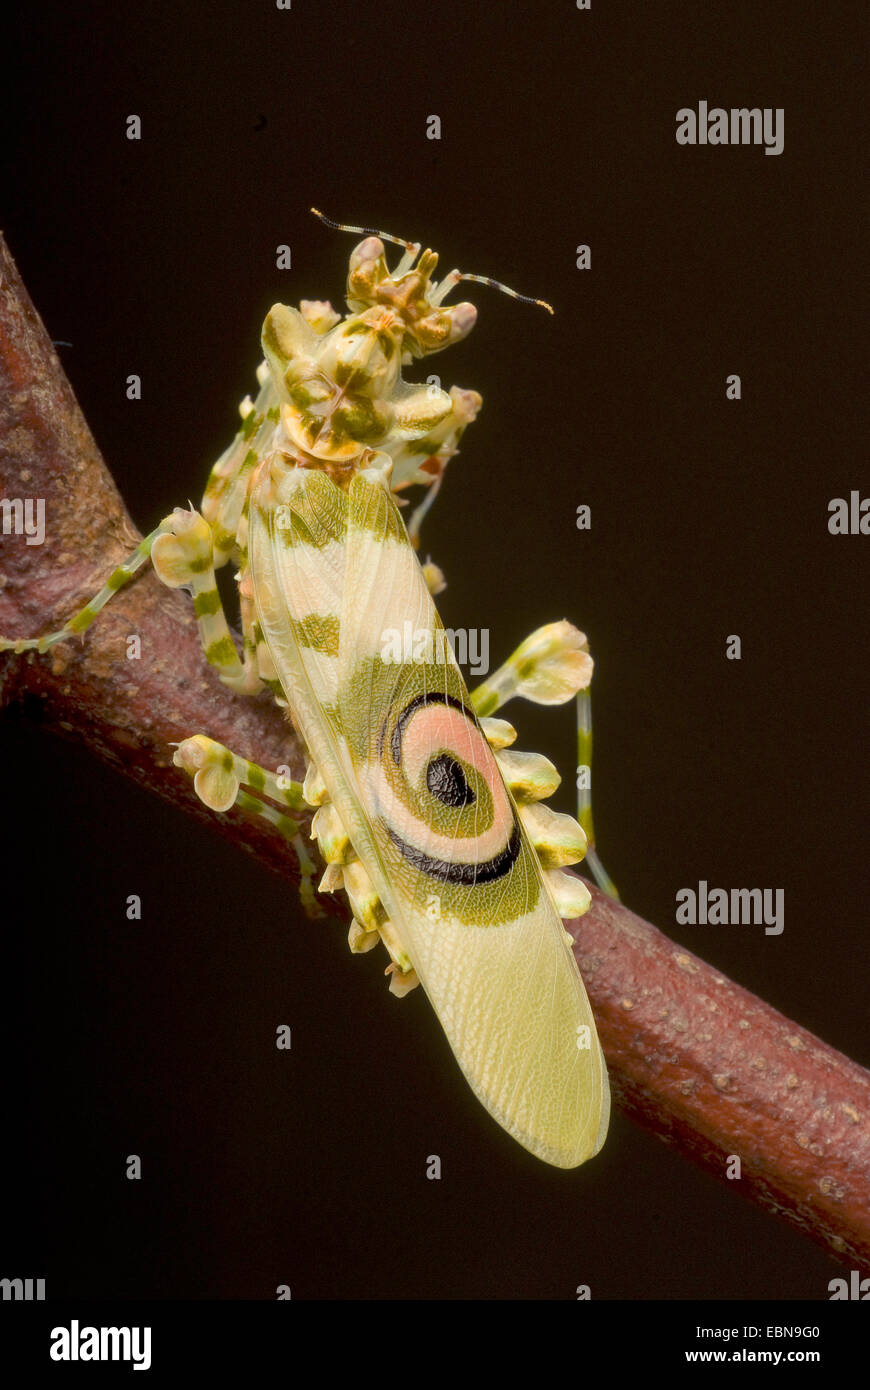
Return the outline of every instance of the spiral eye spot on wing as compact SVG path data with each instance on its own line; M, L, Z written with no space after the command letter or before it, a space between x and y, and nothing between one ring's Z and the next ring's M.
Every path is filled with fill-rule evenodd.
M412 698L395 714L391 711L380 728L377 743L377 762L371 766L372 804L378 811L379 827L405 861L417 871L443 884L475 890L510 875L524 845L515 809L473 710L458 696L442 690L428 690Z
M441 753L429 762L426 772L426 784L430 793L445 805L455 808L465 807L475 801L475 795L468 783L462 766L447 753Z

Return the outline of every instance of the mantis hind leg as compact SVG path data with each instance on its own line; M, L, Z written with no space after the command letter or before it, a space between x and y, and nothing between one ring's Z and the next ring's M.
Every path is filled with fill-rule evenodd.
M323 913L315 898L314 881L317 868L302 837L300 823L286 812L309 810L301 784L239 756L223 745L200 733L185 739L176 749L173 762L193 776L195 793L212 811L225 812L234 806L273 825L293 848L300 866L300 897L308 917L321 917Z
M149 560L154 543L164 534L168 526L168 519L143 539L136 548L111 574L103 587L77 612L60 629L37 638L21 639L0 637L0 651L12 651L18 653L33 649L43 654L60 642L82 634L90 627L101 611L115 595L129 584L139 570Z
M593 736L590 692L588 688L578 692L576 699L577 705L577 777L578 805L577 818L586 835L587 843L585 861L597 885L612 898L619 901L619 894L616 886L604 867L597 853L593 817L591 783Z

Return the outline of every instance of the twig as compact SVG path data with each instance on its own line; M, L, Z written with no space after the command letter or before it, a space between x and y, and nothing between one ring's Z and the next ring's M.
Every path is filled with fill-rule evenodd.
M724 1179L729 1155L741 1158L742 1174L733 1186L790 1221L849 1263L870 1266L870 1074L674 943L626 909L593 890L593 910L569 926L599 1026L617 1101L628 1114L716 1176ZM240 818L218 820L203 810L182 773L170 768L169 744L199 729L266 766L303 770L299 750L281 714L269 700L248 701L229 694L202 660L195 624L186 597L162 589L150 570L112 603L81 645L62 644L48 657L0 657L0 706L35 697L41 701L45 726L77 735L96 754L243 847L279 874L292 878L296 869L281 840L264 825ZM82 417L56 355L0 237L0 496L44 498L50 523L45 545L27 546L23 537L5 540L0 589L0 633L33 636L65 620L139 540ZM123 659L126 636L138 632L146 659L131 664Z

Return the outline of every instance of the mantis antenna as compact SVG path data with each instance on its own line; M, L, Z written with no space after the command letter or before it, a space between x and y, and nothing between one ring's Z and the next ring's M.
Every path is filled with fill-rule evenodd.
M461 281L471 281L483 284L500 291L520 302L536 305L544 308L553 316L554 310L550 304L542 299L520 294L504 284L488 277L470 273L464 273L454 270L449 273L440 284L436 292L432 297L432 303L440 303L457 283Z
M431 296L431 304L439 305L456 284L463 280L477 282L500 291L520 302L532 304L545 308L552 316L555 310L549 303L541 299L520 294L504 284L489 277L452 270L440 283ZM401 239L377 229L340 223L332 220L317 209L313 207L309 210L326 225L336 230L367 236L375 236L405 248L406 252L416 255L422 244Z
M354 234L368 236L376 236L381 239L403 247L408 251L413 250L415 254L420 248L420 243L404 240L377 229L358 226L336 222L329 218L317 209L313 207L309 210L326 225L333 229Z

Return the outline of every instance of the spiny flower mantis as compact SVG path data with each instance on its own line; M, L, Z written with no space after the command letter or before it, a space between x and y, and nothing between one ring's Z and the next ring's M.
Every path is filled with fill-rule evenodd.
M591 742L587 697L593 664L582 632L562 621L534 632L491 677L469 694L432 599L445 585L440 569L416 558L421 524L481 400L475 391L405 382L401 368L466 337L477 318L473 305L444 303L460 280L498 283L453 271L436 283L437 254L407 241L397 266L388 269L382 232L340 226L365 237L350 255L345 317L321 300L273 306L264 323L257 397L242 401L240 431L211 471L200 510L175 509L114 572L99 593L58 631L33 639L0 638L0 649L44 651L86 629L149 559L163 584L190 592L205 657L233 691L254 696L267 687L295 725L309 757L304 783L293 783L195 732L173 754L203 802L218 813L235 806L271 821L300 858L302 902L315 914L314 867L296 815L313 809L311 832L325 865L319 891L346 894L352 913L348 944L356 953L386 946L391 991L400 996L422 983L472 1089L492 1116L521 1144L550 1164L572 1168L599 1151L610 1115L607 1075L586 993L561 921L586 912L590 899L583 881L562 871L585 856L602 887L614 891L593 850L589 792L581 792L579 822L544 805L561 780L547 758L514 750L515 729L497 714L514 695L550 705L578 697L581 764L588 764ZM218 592L215 571L231 560L237 569L243 647L239 653ZM400 510L406 489L427 489L406 528ZM411 646L397 654L387 638L398 631L414 634Z

